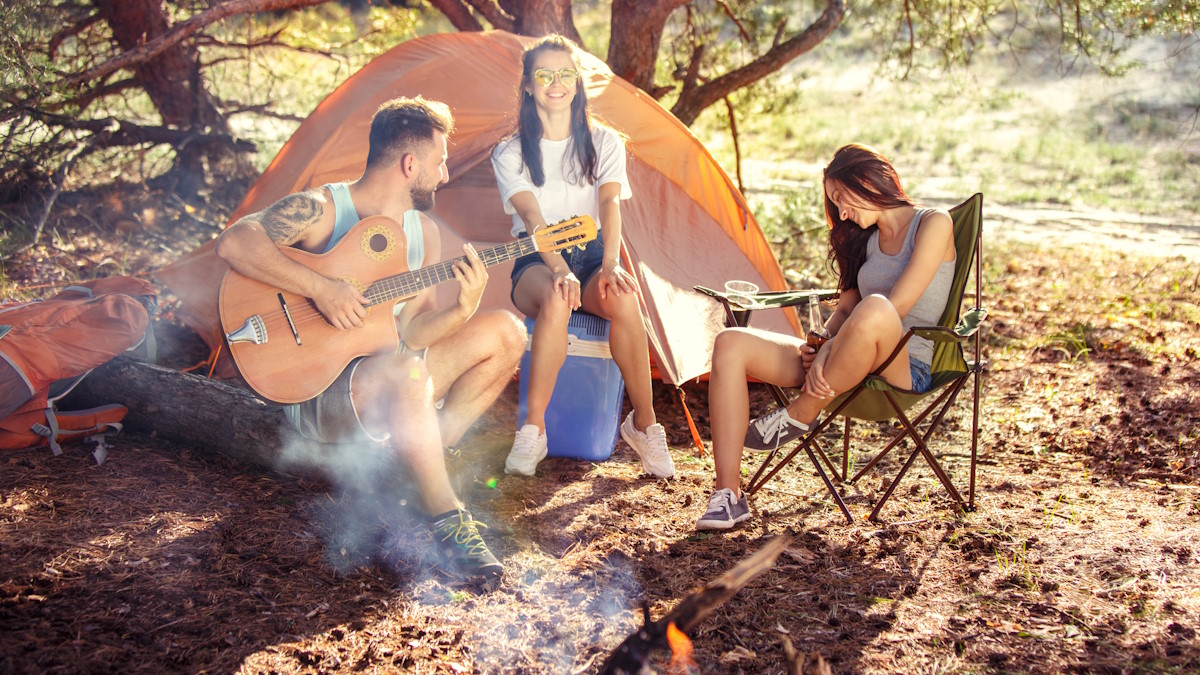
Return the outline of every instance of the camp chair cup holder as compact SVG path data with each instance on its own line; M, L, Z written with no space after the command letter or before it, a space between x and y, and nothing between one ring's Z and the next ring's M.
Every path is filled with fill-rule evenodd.
M988 313L982 306L982 194L977 194L949 210L953 221L956 256L955 274L946 309L937 326L912 327L885 362L855 387L829 402L819 424L786 453L777 450L768 454L750 480L745 492L752 495L804 451L849 523L854 521L824 468L840 482L852 484L876 467L887 454L907 439L915 445L899 470L876 502L868 520L877 521L881 511L918 456L922 457L955 503L966 512L974 510L982 378L987 364L982 358L982 324ZM968 495L965 501L927 443L963 390L971 393L970 457ZM881 375L891 361L898 356L903 345L914 335L934 342L934 357L931 366L932 384L928 392L917 393L892 387ZM856 473L850 478L851 431L853 419L899 422L900 430ZM839 416L843 421L841 467L834 466L817 439ZM803 304L814 291L784 291L791 296L762 307L786 307ZM697 287L696 289L721 301L732 325L746 325L735 321L729 301L713 290ZM786 406L789 400L780 386L768 385L778 405ZM968 277L974 282L974 298L964 307Z

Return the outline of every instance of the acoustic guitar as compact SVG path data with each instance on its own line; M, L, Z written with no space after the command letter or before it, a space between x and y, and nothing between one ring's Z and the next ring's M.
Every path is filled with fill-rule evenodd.
M368 315L361 327L343 331L329 324L308 298L282 290L230 270L221 281L219 301L220 318L231 353L243 378L260 396L281 403L295 403L311 399L325 390L354 358L394 350L399 340L393 309L397 303L411 298L421 291L453 279L453 264L467 259L463 256L411 271L407 271L407 243L401 224L385 216L372 216L357 223L333 249L318 255L290 247L279 247L285 256L326 276L350 283L367 298ZM535 252L548 252L581 246L597 237L597 228L591 217L585 215L543 227L530 236L478 252L483 264L488 267Z

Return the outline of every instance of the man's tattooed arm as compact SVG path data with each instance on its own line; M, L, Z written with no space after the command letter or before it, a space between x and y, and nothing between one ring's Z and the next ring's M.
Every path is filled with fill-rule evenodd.
M263 211L260 222L271 240L280 245L290 245L298 241L306 230L317 222L324 213L325 203L324 196L318 191L307 191L286 196Z

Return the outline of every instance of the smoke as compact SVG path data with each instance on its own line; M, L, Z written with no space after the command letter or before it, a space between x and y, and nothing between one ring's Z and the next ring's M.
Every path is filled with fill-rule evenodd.
M402 529L411 531L406 544L412 548L420 538L411 536L412 527L419 527L420 515L405 513L420 508L412 486L405 481L403 466L388 445L360 437L341 443L320 443L306 439L285 422L284 440L275 468L286 473L317 476L331 484L330 494L319 497L311 512L325 538L327 561L340 572L349 572L378 558L380 550L394 548L387 541L389 533Z
M388 443L373 441L355 433L344 443L319 443L305 438L286 421L276 468L286 473L319 477L331 485L329 493L318 498L310 509L327 546L326 560L340 572L347 572L376 562L404 579L416 581L433 572L438 562L432 543L430 516L423 507L421 493L402 460ZM477 477L485 474L477 456L470 458L456 454L446 458L454 492L477 518L484 512L468 500L473 481L476 489L495 481L480 482ZM494 538L484 529L483 538L492 547Z
M522 551L518 561L522 569L510 569L504 590L510 592L489 596L486 612L474 612L496 618L469 637L474 663L484 672L501 673L528 670L568 673L589 670L584 664L604 662L608 649L596 650L600 645L616 645L642 625L640 611L642 592L636 580L636 564L617 550L602 560L575 566L569 554L566 558L548 558L534 552L534 558L527 557L528 551Z

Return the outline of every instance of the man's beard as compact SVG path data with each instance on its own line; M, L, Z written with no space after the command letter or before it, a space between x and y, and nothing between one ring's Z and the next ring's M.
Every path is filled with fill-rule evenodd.
M432 188L427 188L421 185L414 185L410 190L413 209L424 211L432 209L434 205L434 194L436 190L436 186Z

